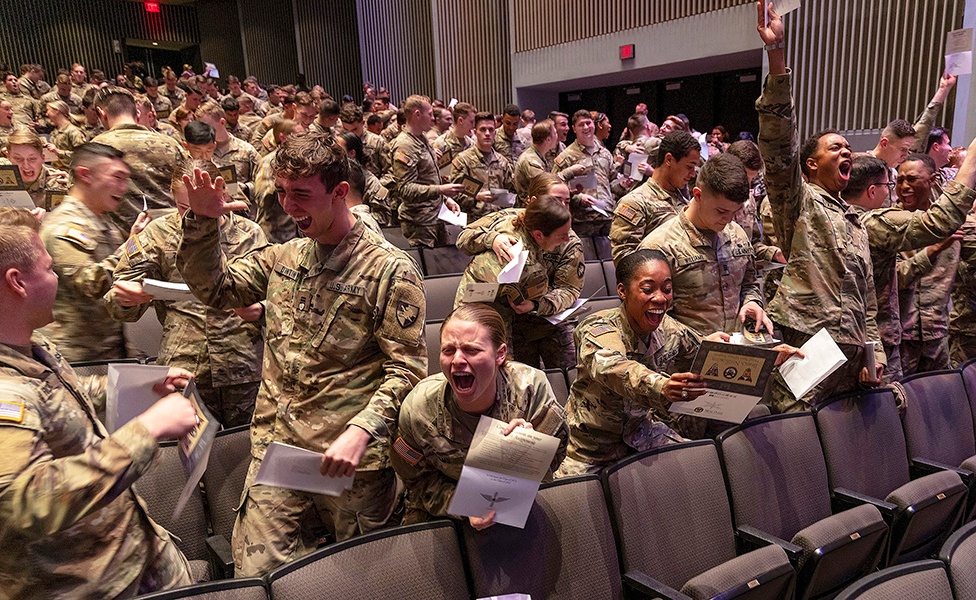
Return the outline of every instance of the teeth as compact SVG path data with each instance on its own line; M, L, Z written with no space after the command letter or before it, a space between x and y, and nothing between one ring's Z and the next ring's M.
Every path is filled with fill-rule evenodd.
M652 314L662 315L666 312L663 310L649 310L648 312Z
M454 374L453 377L455 384L458 389L465 390L469 389L473 387L474 381L474 376L470 374Z

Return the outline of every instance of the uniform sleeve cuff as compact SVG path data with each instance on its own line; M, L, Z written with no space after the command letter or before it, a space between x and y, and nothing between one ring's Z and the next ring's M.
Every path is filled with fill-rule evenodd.
M792 71L788 68L786 74L771 74L767 76L761 99L763 105L791 103L792 79Z
M384 439L389 437L390 433L386 423L381 417L367 410L363 410L355 417L348 422L348 425L354 425L364 430L368 433L375 439Z
M156 441L143 424L137 419L133 419L112 434L109 439L126 450L136 468L141 470L148 466L154 455L158 445Z

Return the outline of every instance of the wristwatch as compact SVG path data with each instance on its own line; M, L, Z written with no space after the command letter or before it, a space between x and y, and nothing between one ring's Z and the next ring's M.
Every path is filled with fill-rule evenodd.
M778 49L785 49L785 41L781 41L770 44L764 45L764 49L766 52Z

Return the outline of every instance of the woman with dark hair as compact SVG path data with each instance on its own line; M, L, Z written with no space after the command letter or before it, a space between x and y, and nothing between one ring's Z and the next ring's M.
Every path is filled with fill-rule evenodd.
M511 332L516 360L537 367L542 360L547 368L571 368L576 362L570 329L549 323L544 317L557 314L571 307L578 300L582 287L585 267L580 242L571 240L571 218L569 210L560 200L546 196L535 200L511 221L512 237L521 242L528 255L518 283L501 286L492 304L503 317ZM498 282L498 276L508 261L499 259L495 252L485 250L475 255L462 277L455 300L455 309L463 303L468 284ZM512 254L510 247L506 255Z
M485 303L464 304L449 315L441 326L440 373L429 377L417 384L404 400L400 411L398 436L391 451L392 465L407 487L405 524L425 521L432 517L446 517L467 453L482 414L507 423L506 436L519 427L530 428L559 438L561 442L546 477L549 481L565 455L567 433L564 409L558 404L543 372L508 359L506 323L495 309ZM483 517L468 517L469 523L476 529L481 530L494 524L495 511L490 511Z

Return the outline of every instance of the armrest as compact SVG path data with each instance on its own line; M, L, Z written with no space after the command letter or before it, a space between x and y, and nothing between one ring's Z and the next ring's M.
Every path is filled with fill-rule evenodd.
M667 600L692 600L691 598L653 579L641 572L637 571L629 571L623 575L623 581L626 593L625 598L647 598L654 599L661 598Z
M878 508L886 522L890 525L897 511L897 506L888 502L861 494L845 488L834 488L832 491L832 497L835 508L837 512L865 504L871 504Z
M803 548L751 526L745 525L740 525L736 531L736 537L740 542L743 550L748 551L764 547L770 545L778 545L785 551L791 563L795 566L803 556Z
M910 465L913 479L941 471L952 471L958 474L967 488L972 487L975 475L971 472L967 470L927 459L921 458L913 458Z
M210 557L211 562L214 567L215 579L229 579L234 578L234 563L230 543L224 536L215 535L208 537L205 541Z

